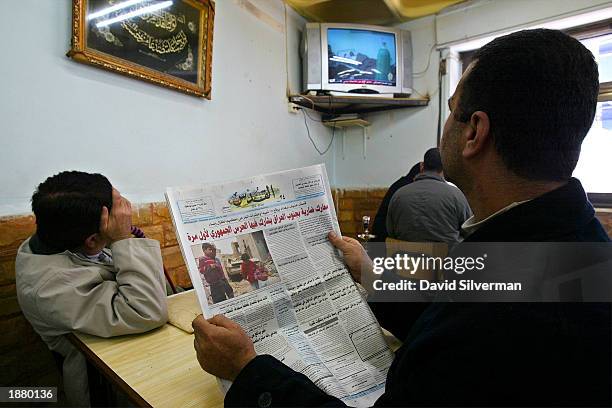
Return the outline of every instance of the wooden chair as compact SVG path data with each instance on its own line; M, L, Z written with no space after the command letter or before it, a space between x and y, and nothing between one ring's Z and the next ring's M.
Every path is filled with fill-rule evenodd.
M398 254L402 255L406 254L410 257L431 257L444 258L448 253L448 246L446 243L430 242L412 242L399 240L391 238L386 238L386 257L394 257ZM420 267L414 271L403 270L396 270L397 274L403 278L417 280L439 281L442 277L442 271L430 264L431 268Z

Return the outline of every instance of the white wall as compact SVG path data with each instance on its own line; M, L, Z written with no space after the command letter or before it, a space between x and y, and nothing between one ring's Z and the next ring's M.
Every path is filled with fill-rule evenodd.
M212 101L202 100L74 62L64 56L69 47L70 31L70 0L13 0L5 3L0 35L13 41L0 41L0 52L3 58L0 68L0 216L27 212L32 191L45 177L65 169L102 172L134 202L161 201L165 186L219 181L322 162L326 163L332 184L341 187L387 186L420 160L425 150L435 145L438 119L438 50L432 50L429 69L415 80L415 90L432 98L429 107L396 110L367 115L372 124L368 131L367 156L364 160L361 128L347 129L343 152L342 131L337 131L333 150L322 157L315 152L306 135L302 115L288 114L285 95L287 70L293 92L299 91L298 33L304 21L289 11L289 68L285 63L284 10L280 0L251 0L267 17L250 13L247 0L217 0L214 40ZM412 31L415 73L425 69L433 44L452 44L514 27L529 25L611 5L611 0L476 0L439 16L424 17L401 26ZM309 121L311 133L321 150L330 142L331 131L318 123ZM445 104L449 80L445 80L442 90Z
M439 45L447 45L475 38L488 36L497 32L517 29L563 18L580 13L586 13L590 11L609 6L611 2L607 0L472 0L465 5L439 15L437 19L437 40Z
M285 41L283 30L284 14L281 0L259 0L251 2L270 18L259 17L248 11L243 0L217 0L213 52L212 101L203 100L74 62L65 56L70 40L71 0L3 0L3 22L0 26L0 53L3 57L0 66L0 215L29 212L29 200L36 185L50 175L65 169L75 169L104 173L118 189L134 202L162 201L164 187L225 180L324 162L333 178L332 152L322 157L315 152L307 138L302 116L288 113L286 96ZM297 57L298 32L304 21L290 11L289 18L290 73L293 91L299 81L299 63ZM320 147L330 142L331 131L317 123L310 123L311 134Z
M420 94L431 96L430 104L424 108L408 108L368 115L366 119L372 122L367 143L367 158L363 159L361 129L348 130L343 155L341 137L336 138L336 162L335 185L342 187L388 186L395 180L408 172L412 165L420 160L427 149L436 145L438 118L438 78L439 51L433 50L427 73L414 80L414 87ZM430 16L402 24L401 28L410 30L412 34L414 60L413 67L415 73L423 70L427 64L432 45L437 44L449 45L490 35L508 30L520 28L608 7L612 4L609 0L475 0L458 6L437 16ZM442 105L445 114L449 88L453 85L447 75L442 84Z

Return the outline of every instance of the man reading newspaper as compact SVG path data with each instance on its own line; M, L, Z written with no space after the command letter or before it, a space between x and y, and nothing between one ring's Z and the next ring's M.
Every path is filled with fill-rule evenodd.
M569 242L605 243L611 241L598 221L579 181L571 177L583 140L590 128L596 109L598 90L598 70L592 54L578 41L559 31L542 29L522 31L495 39L477 52L449 102L451 113L445 125L441 149L446 174L465 194L475 214L462 227L470 233L466 242L506 242ZM388 372L384 394L375 402L376 406L611 406L611 317L609 301L491 303L439 302L430 304L415 323L406 318L403 323L408 333ZM240 326L219 314L208 321L201 316L194 320L195 346L199 363L209 373L234 381L225 398L225 406L340 406L342 401L324 392L305 376L269 355L256 355L251 340ZM357 241L330 235L329 240L344 253L345 262L357 280L368 258ZM376 313L384 327L395 333L380 317L403 316L412 305L387 303L387 311Z

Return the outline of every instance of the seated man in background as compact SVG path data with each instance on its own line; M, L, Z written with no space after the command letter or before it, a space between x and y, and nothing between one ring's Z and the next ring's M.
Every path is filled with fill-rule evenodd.
M418 162L412 167L407 175L401 177L390 186L382 200L374 219L372 226L372 234L376 236L369 242L384 242L388 235L386 220L390 203L393 196L399 189L413 182L415 177L419 174L420 170L421 162Z
M89 395L85 357L69 342L65 335L75 331L106 337L144 332L163 325L167 320L166 291L160 247L157 241L144 238L131 238L131 205L103 175L72 171L66 171L50 177L38 187L32 198L32 208L36 218L36 233L20 246L16 260L16 287L19 303L25 316L50 349L63 357L63 376L66 396L70 405L89 406Z
M579 242L606 243L611 241L598 221L579 180L571 177L578 160L581 145L595 117L599 85L597 65L590 51L575 39L559 31L538 29L521 31L497 38L478 50L449 102L451 113L444 127L441 148L446 176L464 192L475 215L466 225L470 232L465 241L474 243L507 242ZM408 333L387 374L385 393L375 402L376 406L612 406L612 319L610 302L571 303L547 302L501 303L433 302L415 321L404 321ZM292 406L342 406L342 401L325 393L306 377L268 355L256 355L252 341L238 325L220 314L207 321L201 315L193 321L196 338L195 346L200 364L206 371L234 381L225 398L225 406ZM343 252L345 261L354 278L360 280L362 270L369 271L372 265L361 245L353 239L330 234L330 241ZM396 313L401 314L410 304L398 304ZM508 267L512 272L513 264L510 256Z
M420 163L420 173L414 178L414 182L399 189L393 196L390 202L386 223L389 237L404 241L417 242L441 242L453 245L460 241L460 233L462 224L471 216L471 210L465 197L459 189L447 183L443 177L443 167L439 149L431 148L425 153L423 162Z

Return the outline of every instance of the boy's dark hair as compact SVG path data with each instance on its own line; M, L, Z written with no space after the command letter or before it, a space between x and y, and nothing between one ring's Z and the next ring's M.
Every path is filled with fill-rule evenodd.
M110 212L112 205L112 186L106 177L99 174L93 174L77 171L65 171L50 177L40 184L32 197L32 209L36 217L37 236L46 246L57 251L72 250L82 245L87 237L99 231L100 220L102 207L106 206Z
M521 31L497 38L476 52L472 69L464 80L454 117L457 121L468 122L472 113L476 111L486 112L490 119L490 130L497 150L507 167L516 174L527 179L557 181L569 179L578 161L581 144L591 126L596 108L599 86L597 65L591 52L577 40L559 31L542 29Z
M215 246L212 244L208 243L203 243L201 247L204 252L206 249L213 248L214 250Z
M443 172L443 167L441 158L440 153L438 148L432 148L427 150L424 156L424 170L428 171Z

